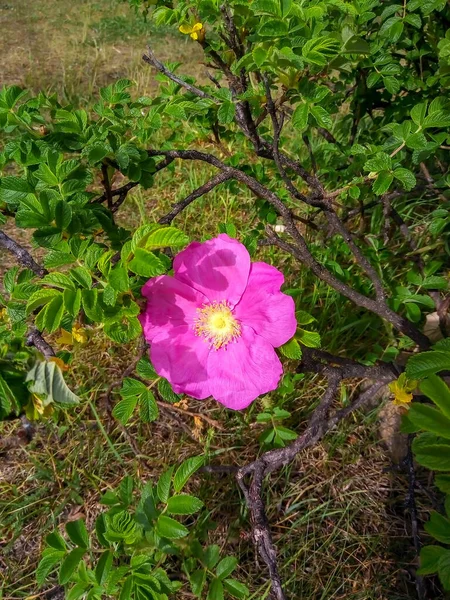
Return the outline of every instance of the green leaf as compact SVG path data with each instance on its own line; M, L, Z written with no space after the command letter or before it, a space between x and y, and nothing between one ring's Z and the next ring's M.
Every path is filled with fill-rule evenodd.
M267 58L268 54L266 50L261 46L258 46L253 49L252 53L253 59L255 63L258 68L264 63Z
M198 569L189 575L190 584L191 584L192 593L197 596L200 597L206 581L206 569Z
M41 163L38 169L35 173L35 177L41 181L45 185L41 187L46 187L48 186L53 187L57 187L60 183L58 178L45 163Z
M53 289L46 288L37 291L33 293L28 301L26 308L26 314L29 315L38 307L46 304L50 302L54 298L61 295L61 291Z
M144 379L149 380L155 380L158 376L152 365L147 357L143 357L145 358L140 359L136 367L136 371L139 376Z
M446 439L450 439L450 419L444 417L440 411L430 406L416 403L413 403L408 413L408 417L411 422L425 430L433 433Z
M153 253L141 248L136 248L134 251L134 258L129 262L128 267L134 273L141 276L150 278L165 273L167 269L161 260Z
M417 572L418 575L430 575L438 572L438 564L440 559L448 550L442 547L437 545L433 546L429 545L422 548L420 552L420 567Z
M64 539L61 535L56 529L55 531L47 535L45 539L46 543L53 548L60 551L65 551L66 549L66 543Z
M438 488L438 489L447 494L450 494L450 474L437 474L435 478L435 483Z
M238 563L237 557L231 556L227 556L220 561L216 568L216 576L222 580L228 577L235 569Z
M171 467L165 471L160 477L157 484L157 495L161 502L167 503L169 497L172 478L173 470L174 472L174 467Z
M36 569L35 574L36 581L38 586L41 587L45 583L47 579L49 574L54 570L56 566L61 560L65 555L65 551L53 550L48 549L44 551L42 558L39 563Z
M77 546L83 548L87 548L89 543L89 536L83 519L77 519L79 520L71 521L67 522L65 528L70 540Z
M381 195L387 192L394 178L394 175L386 171L380 171L377 178L373 184L372 187L373 192L377 195Z
M175 491L179 493L185 485L191 476L203 465L204 461L204 456L198 456L196 457L192 457L184 461L178 468L175 474L173 482L173 486Z
M135 396L128 396L119 401L114 407L112 413L113 416L124 425L125 425L130 418L132 414L135 409L139 399Z
M160 379L157 386L158 392L162 398L166 401L170 403L175 403L177 402L182 398L173 391L169 382L165 379Z
M409 359L406 368L406 374L409 379L421 379L444 370L450 369L450 353L439 351L426 351L413 356Z
M60 295L54 297L45 307L41 312L44 311L43 315L43 319L42 326L38 325L38 321L36 318L36 325L40 330L46 329L50 334L57 330L60 325L64 311L64 305L62 292L58 294Z
M217 115L218 121L221 123L227 124L232 122L234 118L235 112L235 107L234 102L228 101L221 104L218 110Z
M279 347L280 352L285 356L290 359L296 360L300 360L302 356L302 351L300 346L296 339L293 338L287 342Z
M179 494L181 495L174 496L168 499L167 507L167 511L171 514L176 515L190 515L195 513L199 511L203 506L203 502L197 498L193 496L185 494Z
M440 557L438 565L438 572L439 578L442 584L445 591L450 591L450 550L446 550L446 552Z
M140 419L145 423L149 423L154 421L158 418L159 414L158 406L155 399L154 395L151 390L147 390L139 397Z
M72 220L72 209L70 205L65 201L61 200L57 204L55 208L55 220L56 226L62 230L67 229L70 224Z
M75 291L67 289L63 291L63 300L65 309L71 316L76 317L80 311L81 303L81 292L80 288Z
M165 515L160 515L156 523L156 531L159 536L169 539L179 539L184 537L188 535L189 531L186 527L177 521Z
M219 561L220 557L220 549L218 545L214 544L213 545L209 545L206 549L204 553L204 562L211 571L216 565Z
M333 124L331 118L329 114L323 107L317 105L313 105L310 107L310 111L319 126L327 129L331 129Z
M89 290L92 286L92 278L88 270L84 267L80 267L72 268L69 272L71 276L81 287Z
M76 548L70 552L64 560L61 565L59 573L59 583L62 585L66 584L71 578L79 563L86 552L86 548Z
M442 110L437 111L432 113L427 116L424 120L422 125L423 129L430 128L445 128L450 126L450 112Z
M387 154L383 152L378 152L374 158L367 160L363 168L368 171L373 172L389 171L392 167L392 161L391 157Z
M130 377L123 378L122 386L120 392L121 396L125 398L131 396L138 396L146 391L147 389L146 385L139 381L135 379Z
M125 292L129 290L130 285L127 270L122 265L118 265L111 270L109 274L109 283L113 289L119 292Z
M269 37L273 38L285 36L288 32L288 25L285 21L278 19L273 19L263 23L258 30L258 34L263 37Z
M317 332L310 331L299 328L297 332L296 336L299 342L307 347L318 348L321 346L321 338L319 333Z
M450 520L439 513L433 510L430 514L430 518L428 522L425 523L424 527L427 532L433 537L437 540L443 543L450 544Z
M292 115L291 121L292 125L295 129L304 130L306 127L308 122L308 118L310 107L308 104L304 103L297 106L294 111Z
M106 550L101 556L97 564L95 571L95 575L97 582L101 585L107 581L109 573L110 573L113 561L113 556L112 551Z
M426 102L415 105L412 109L410 113L411 117L415 124L421 127L423 124L426 115L427 109L427 104Z
M240 582L236 580L231 578L224 581L224 586L227 591L235 598L239 600L243 600L249 596L249 589L245 585Z
M410 191L415 187L416 183L416 179L414 175L410 170L403 168L398 168L394 170L394 177L399 180L402 184L405 190Z
M223 585L220 579L214 578L210 583L208 591L207 600L224 600L224 592Z
M33 189L26 180L20 177L8 176L0 178L0 201L8 203L16 203L26 199L28 195L33 193Z
M450 390L446 383L439 377L435 375L430 375L429 377L420 383L420 390L439 407L444 415L450 419Z
M419 438L416 438L413 443L413 448L417 461L424 467L437 471L445 471L450 470L450 446L444 443L437 442L424 444L419 442L423 436L419 436Z
M142 327L140 322L137 317L128 317L123 319L120 321L114 321L112 320L105 323L104 330L105 334L114 341L120 344L128 343L137 337L142 333Z
M67 386L65 382L61 371L58 365L54 361L37 362L27 375L26 381L34 382L29 386L29 390L37 394L42 394L47 396L47 402L53 401L61 404L74 405L79 404L79 397L74 394Z

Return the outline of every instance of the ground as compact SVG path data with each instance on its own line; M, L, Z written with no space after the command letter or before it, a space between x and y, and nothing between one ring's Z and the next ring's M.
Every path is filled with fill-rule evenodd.
M205 451L211 462L240 465L258 455L260 426L254 424L260 402L244 414L232 414L211 401L203 403L185 398L180 406L165 409L156 423L146 425L134 420L124 433L108 420L104 404L105 391L110 383L119 378L137 347L115 349L97 332L87 344L76 349L72 370L66 376L83 401L80 411L38 425L31 444L15 443L21 425L11 421L0 426L0 599L51 597L57 583L51 580L44 591L36 588L33 575L46 533L72 519L84 515L90 527L100 509L99 496L115 486L126 473L145 479L156 478L166 465ZM311 599L398 600L414 597L413 571L416 564L410 536L409 517L404 505L408 485L406 476L393 466L391 449L398 447L397 421L389 412L380 420L378 400L366 415L356 415L315 448L301 455L289 468L273 476L267 487L268 512L279 554L282 575L291 598ZM183 62L183 72L204 77L201 54L192 43L175 31L157 35L119 0L88 0L73 2L66 0L12 0L0 3L2 74L1 84L18 84L37 92L41 89L57 93L61 98L76 105L92 105L99 88L125 76L136 82L139 95L151 94L155 88L154 73L140 58L149 39L160 60ZM210 538L239 556L238 577L251 588L253 600L269 597L264 567L256 562L245 511L232 475L198 475L191 484L219 525ZM118 216L124 223L137 225L139 218L154 219L208 177L207 166L200 172L188 165L179 167L176 173L166 170L153 190L131 194ZM244 216L235 210L235 196L215 192L185 212L176 224L194 236L217 233L217 223L253 219L250 207ZM321 391L320 379L307 379L291 401L292 421L289 426L300 429ZM288 272L288 280L293 280L299 273ZM193 595L179 594L180 600L186 600ZM3 267L11 259L2 254ZM200 415L215 419L213 425ZM26 242L24 232L15 233ZM104 422L105 433L98 427Z

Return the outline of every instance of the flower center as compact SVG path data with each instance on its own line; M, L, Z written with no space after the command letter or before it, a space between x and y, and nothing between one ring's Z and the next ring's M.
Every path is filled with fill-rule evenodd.
M241 335L241 329L240 325L234 316L230 307L226 301L219 302L213 302L209 304L205 304L200 308L197 309L198 316L194 323L195 334L203 337L209 342L210 346L216 350L226 345Z

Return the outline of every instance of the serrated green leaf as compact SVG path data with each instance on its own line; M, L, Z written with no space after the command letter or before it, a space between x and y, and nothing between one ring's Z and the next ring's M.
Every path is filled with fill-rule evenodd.
M49 575L56 567L60 563L62 559L65 555L65 551L53 550L45 550L41 559L36 569L35 574L36 581L38 586L41 587L46 581Z
M409 420L414 424L421 427L423 430L431 432L446 439L450 439L450 420L446 417L438 410L428 405L413 403L410 408L408 415Z
M429 575L437 573L439 560L448 550L440 546L437 545L433 546L425 546L421 549L420 554L420 567L417 572L418 575Z
M426 351L413 356L409 359L406 368L406 374L409 379L421 379L444 370L450 369L450 353L439 351Z
M156 531L159 536L169 539L179 539L184 537L188 535L189 531L186 527L177 521L165 515L160 515L156 523Z
M195 513L199 511L203 506L203 502L197 498L193 496L186 494L181 494L169 498L167 504L167 510L169 514L178 515L190 515Z
M134 273L141 276L150 278L165 273L167 269L159 257L158 257L153 253L138 247L135 250L133 259L129 262L128 267Z
M113 555L111 551L107 550L101 555L99 560L95 569L95 577L98 583L102 585L107 581L109 573L110 573L113 561Z
M394 175L385 171L381 171L372 186L372 189L376 195L381 195L387 192L394 178Z
M450 419L450 390L446 383L439 377L435 375L430 375L429 377L420 383L420 390L438 406L444 415Z
M87 548L89 543L89 536L83 519L77 519L79 520L71 521L67 522L65 528L70 540L77 546L84 548Z
M300 360L302 356L302 351L300 346L296 339L293 338L287 342L279 347L280 352L285 356L290 359L296 360Z
M395 178L399 180L402 184L405 190L409 191L415 187L416 183L416 179L414 175L410 170L403 168L396 168L393 173Z
M227 556L221 560L218 564L216 568L216 576L222 580L228 577L235 569L238 563L237 557L232 556Z
M155 399L154 395L151 390L147 390L139 397L140 419L145 423L149 423L154 421L158 418L159 414L158 406Z
M125 425L130 418L138 403L138 398L135 396L128 396L119 401L113 408L112 415L123 424Z
M291 120L292 125L295 129L304 130L306 127L308 122L308 118L310 107L307 103L302 103L297 106L294 111L292 115Z
M60 568L59 575L59 583L62 585L68 583L82 558L86 552L86 548L74 548L66 557L62 563Z
M196 457L192 457L184 461L178 468L175 474L173 482L173 486L175 491L179 493L185 485L191 476L203 465L204 461L204 456L198 456Z
M173 472L175 467L171 467L162 474L158 480L157 487L157 492L159 500L164 503L167 503L169 497Z
M239 600L244 600L250 595L249 589L245 585L240 582L236 580L231 578L232 579L226 579L223 583L226 590L230 594L235 598Z

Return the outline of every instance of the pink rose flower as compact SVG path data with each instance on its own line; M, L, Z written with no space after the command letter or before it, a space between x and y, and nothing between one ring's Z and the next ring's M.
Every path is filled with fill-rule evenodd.
M161 276L150 279L141 290L148 301L140 319L146 340L150 343L150 359L157 373L168 380L176 393L183 393L198 399L204 399L211 396L226 407L236 410L245 408L260 395L276 389L282 374L282 365L274 349L288 341L296 332L295 306L292 298L279 291L284 279L282 272L263 262L251 263L249 253L243 244L225 234L203 243L193 242L173 260L174 276Z

